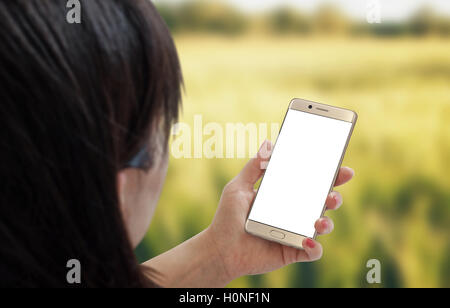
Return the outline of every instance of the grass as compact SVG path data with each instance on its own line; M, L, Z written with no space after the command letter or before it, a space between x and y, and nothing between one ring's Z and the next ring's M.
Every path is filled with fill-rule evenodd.
M231 122L281 123L290 98L298 97L352 109L358 112L360 118L343 163L356 169L355 180L338 190L344 195L344 205L338 212L326 214L335 220L335 231L330 235L319 238L325 249L323 260L310 264L296 264L265 275L240 278L230 284L231 287L259 286L263 287L346 286L372 287L365 282L367 260L378 257L382 266L382 286L429 287L450 285L450 94L450 40L426 39L419 40L405 39L378 40L366 38L358 39L347 39L244 36L236 38L185 35L176 38L184 74L186 91L182 121L192 125L194 115L202 114L204 124L210 122L224 123ZM147 259L174 246L205 228L212 219L224 184L238 173L247 159L172 159L165 187L149 232L137 253L140 260Z

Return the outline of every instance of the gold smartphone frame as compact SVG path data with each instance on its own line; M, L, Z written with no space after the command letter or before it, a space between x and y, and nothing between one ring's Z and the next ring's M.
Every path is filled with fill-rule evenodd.
M333 188L346 151L356 123L358 117L355 111L319 103L303 99L295 98L290 103L282 124L280 130L280 134L281 134L284 122L287 114L291 109L329 118L340 120L352 123L352 125L334 175L333 181L328 193L329 194ZM282 229L269 225L254 221L248 218L252 209L254 200L256 199L257 191L254 198L245 223L245 231L250 234L285 245L294 247L298 249L303 249L302 242L307 237L299 234ZM322 218L326 210L326 204L324 204L321 214ZM317 235L317 231L316 230L312 239L316 239ZM267 169L270 164L270 160L269 162ZM274 146L276 146L276 141Z

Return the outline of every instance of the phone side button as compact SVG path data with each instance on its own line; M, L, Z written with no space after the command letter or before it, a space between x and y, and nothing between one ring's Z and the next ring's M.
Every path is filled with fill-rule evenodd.
M281 232L275 230L271 230L273 231L270 231L270 235L275 238L279 239L283 239L285 238L285 234Z

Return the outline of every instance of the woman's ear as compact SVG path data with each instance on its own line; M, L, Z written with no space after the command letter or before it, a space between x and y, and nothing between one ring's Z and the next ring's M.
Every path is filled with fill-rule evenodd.
M154 168L147 171L135 168L127 168L119 171L116 176L117 193L117 197L123 221L128 232L130 240L134 247L141 241L145 234L152 218L161 192L167 169L167 159L163 162L157 160Z
M126 221L127 213L127 204L126 200L127 192L127 179L128 175L126 171L126 169L124 169L117 174L117 187L118 199L120 208L122 215Z

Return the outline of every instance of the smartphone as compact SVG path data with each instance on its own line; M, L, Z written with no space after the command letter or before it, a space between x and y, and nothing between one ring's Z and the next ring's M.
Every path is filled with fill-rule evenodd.
M302 241L306 238L316 238L317 234L314 227L315 221L323 216L326 207L325 202L333 187L349 141L357 120L357 114L353 111L301 99L293 99L290 103L269 161L255 197L245 225L246 232L259 237L303 250Z

